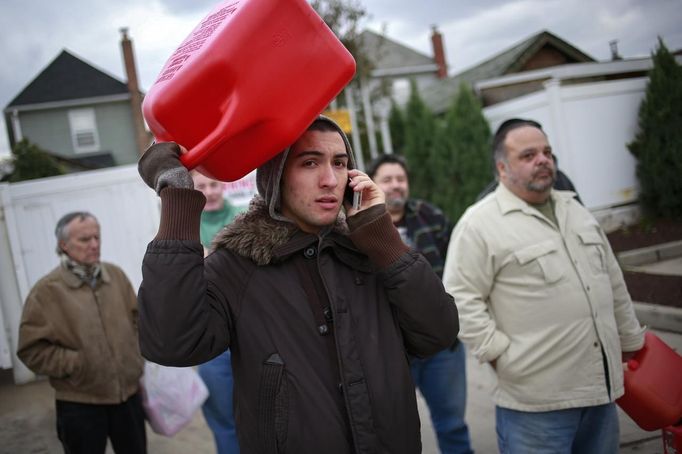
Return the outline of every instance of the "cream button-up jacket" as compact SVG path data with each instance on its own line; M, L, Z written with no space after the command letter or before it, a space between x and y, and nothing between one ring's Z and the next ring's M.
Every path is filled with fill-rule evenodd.
M450 242L443 278L446 290L453 295L460 314L460 337L481 362L496 360L497 384L494 395L494 402L502 407L524 411L544 411L604 404L613 401L624 393L621 353L639 350L644 344L644 331L637 319L618 264L603 231L592 215L573 199L573 192L551 191L558 226L500 184L496 191L468 209L456 226Z

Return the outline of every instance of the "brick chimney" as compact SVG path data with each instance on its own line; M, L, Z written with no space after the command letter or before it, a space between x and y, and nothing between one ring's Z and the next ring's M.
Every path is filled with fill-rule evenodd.
M146 130L142 112L142 94L139 88L135 60L133 50L132 42L128 37L128 29L124 27L120 29L121 35L121 45L125 68L127 79L127 84L131 99L131 108L132 112L137 146L139 155L143 154L150 143L150 135Z
M618 39L609 41L610 48L611 52L611 57L612 61L622 60L622 58L619 53L618 50Z
M437 30L437 26L433 24L432 29L432 34L431 38L434 58L435 63L438 65L437 75L439 79L443 79L447 77L447 63L446 63L444 47L441 33Z

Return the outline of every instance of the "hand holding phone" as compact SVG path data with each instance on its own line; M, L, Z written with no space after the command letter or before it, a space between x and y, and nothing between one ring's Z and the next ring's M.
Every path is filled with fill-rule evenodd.
M352 205L353 209L359 210L362 202L362 191L358 192L354 191L348 183L344 193L344 198L348 203ZM350 178L349 181L350 183Z

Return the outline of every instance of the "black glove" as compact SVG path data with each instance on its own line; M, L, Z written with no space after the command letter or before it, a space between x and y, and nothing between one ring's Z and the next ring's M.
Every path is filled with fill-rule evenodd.
M163 188L168 187L194 189L193 181L189 172L182 164L179 158L181 153L180 148L176 143L170 142L162 142L160 143L154 143L151 147L147 149L138 162L138 171L145 183L159 194Z

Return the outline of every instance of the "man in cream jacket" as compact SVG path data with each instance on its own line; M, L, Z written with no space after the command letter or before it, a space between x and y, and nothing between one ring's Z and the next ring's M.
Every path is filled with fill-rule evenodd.
M460 336L480 362L489 362L496 372L497 384L494 395L499 450L503 453L618 453L618 414L614 402L624 392L622 362L643 346L644 332L637 319L619 267L604 232L591 214L574 199L572 192L552 190L556 172L548 139L537 122L515 119L506 122L498 129L493 144L496 169L501 183L495 191L468 209L453 231L444 271L444 287L454 296L460 315Z

